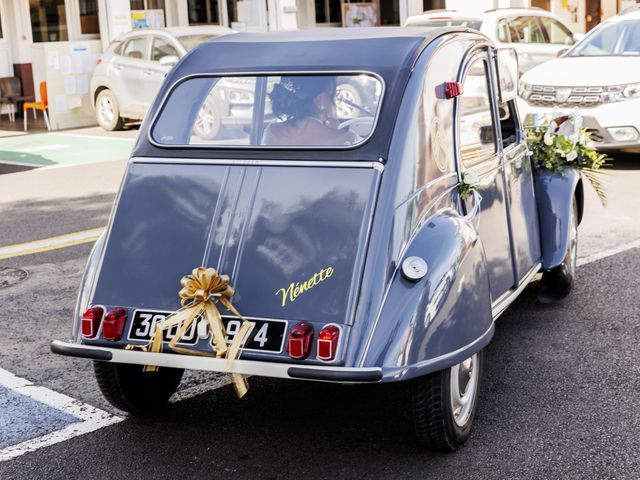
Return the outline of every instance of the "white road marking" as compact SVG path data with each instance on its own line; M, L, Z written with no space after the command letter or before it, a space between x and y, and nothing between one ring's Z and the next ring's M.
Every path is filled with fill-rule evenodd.
M133 143L136 139L135 137L131 138L110 136L104 136L84 134L64 133L57 133L56 131L56 135L58 135L78 138L95 139L106 140L110 140L127 141Z
M77 436L120 422L124 419L74 399L68 396L40 386L36 386L29 381L0 368L0 385L12 390L17 393L31 398L41 403L64 412L80 419L80 421L48 434L0 449L0 462L5 461L35 450L62 442Z
M45 145L32 147L27 147L14 149L15 152L30 153L58 150L65 149L73 147L68 144L49 144Z
M608 249L577 259L577 266L585 265L593 262L599 260L636 248L640 248L640 239L623 244Z

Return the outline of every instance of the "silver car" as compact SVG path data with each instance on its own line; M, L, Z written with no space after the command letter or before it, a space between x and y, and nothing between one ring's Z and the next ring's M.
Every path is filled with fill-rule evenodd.
M409 17L406 22L405 26L461 26L478 30L488 36L500 48L514 48L518 55L520 74L538 65L556 57L559 52L573 45L582 35L572 33L570 29L564 25L559 17L547 11L537 8L501 8L487 11L476 16L452 10L445 10L427 11L423 14Z
M120 130L127 120L135 121L143 118L161 85L167 72L189 51L202 42L222 35L233 33L231 29L220 26L195 26L158 29L142 29L131 31L115 40L99 59L91 81L91 94L98 124L106 130ZM219 122L214 115L213 107L210 112L201 112L200 127L203 136L209 136Z

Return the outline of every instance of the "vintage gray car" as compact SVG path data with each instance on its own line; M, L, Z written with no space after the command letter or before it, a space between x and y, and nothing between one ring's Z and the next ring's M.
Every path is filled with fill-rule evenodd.
M419 442L437 451L453 451L470 436L483 368L483 350L492 339L496 320L540 272L539 297L544 301L560 300L570 292L575 273L578 225L584 208L581 178L573 169L560 174L532 169L514 98L517 87L517 60L508 52L499 51L481 33L458 28L366 28L233 35L206 42L180 60L167 77L141 129L105 235L95 244L81 287L70 340L52 342L54 353L92 359L102 393L118 408L135 413L158 409L174 394L185 368L232 373L238 389L245 375L357 384L402 382ZM215 138L199 138L192 128L209 97L224 94L226 82L246 84L249 124L223 123ZM337 85L356 84L369 94L345 99Z

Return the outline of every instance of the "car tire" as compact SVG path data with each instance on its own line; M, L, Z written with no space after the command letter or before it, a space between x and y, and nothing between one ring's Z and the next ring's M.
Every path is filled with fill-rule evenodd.
M160 367L156 372L143 372L144 366L140 365L94 361L94 370L98 385L104 397L115 407L128 413L137 414L150 413L161 409L176 390L181 380L184 370L164 367Z
M578 244L578 212L576 199L574 197L569 225L570 225L570 233L569 244L563 262L557 267L544 271L539 284L538 293L538 300L542 303L554 303L567 297L570 293L575 282Z
M121 130L124 125L124 121L120 114L118 103L114 93L108 89L103 89L97 96L95 105L96 119L99 125L105 130L110 131Z
M435 452L453 452L468 439L471 431L477 407L478 395L481 381L484 355L482 350L454 367L411 380L410 393L411 417L416 438L421 445ZM460 387L463 376L467 376L465 388ZM452 389L455 381L459 382L457 390Z
M202 140L213 140L218 134L221 127L221 117L214 103L209 101L203 103L193 127L193 133Z

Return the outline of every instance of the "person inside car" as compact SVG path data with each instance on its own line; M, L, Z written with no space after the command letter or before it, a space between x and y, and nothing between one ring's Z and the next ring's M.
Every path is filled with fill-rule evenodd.
M358 136L347 128L341 129L337 116L335 103L336 97L336 78L327 76L290 76L281 78L280 82L275 84L270 95L273 113L277 119L266 127L263 137L263 145L275 145L298 146L302 145L315 146L329 145L336 146L346 146L355 144L359 140Z

